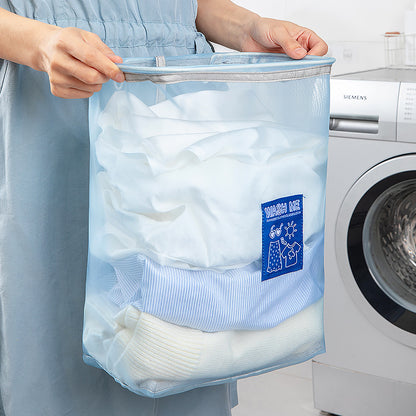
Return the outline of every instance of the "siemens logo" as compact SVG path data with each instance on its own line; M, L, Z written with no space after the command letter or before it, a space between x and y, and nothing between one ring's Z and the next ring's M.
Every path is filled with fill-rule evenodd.
M345 100L349 100L366 101L367 100L367 96L360 95L344 94L344 98Z

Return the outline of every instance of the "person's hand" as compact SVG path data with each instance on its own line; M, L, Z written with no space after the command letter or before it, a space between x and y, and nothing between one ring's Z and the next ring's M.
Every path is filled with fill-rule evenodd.
M101 89L102 85L110 79L119 82L124 82L124 75L115 63L122 63L122 58L115 55L111 49L101 41L97 35L90 32L75 28L60 28L47 25L39 43L38 69L46 72L49 76L51 91L53 95L64 98L85 98L89 97Z
M246 36L242 41L242 51L249 52L266 52L285 53L292 58L296 59L300 59L307 55L325 55L328 50L327 44L317 35L311 30L297 25L291 22L259 17L255 17L246 32Z

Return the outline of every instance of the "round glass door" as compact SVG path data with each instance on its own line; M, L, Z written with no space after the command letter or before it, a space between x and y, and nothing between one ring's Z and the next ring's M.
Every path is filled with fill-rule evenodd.
M416 312L416 179L410 179L392 185L378 196L372 204L365 218L362 237L364 257L371 275L378 287L392 300L402 307L409 311Z
M381 179L368 188L360 197L353 210L347 230L347 248L348 262L354 279L361 293L374 310L381 316L395 326L411 334L416 334L416 170L412 170L394 174Z

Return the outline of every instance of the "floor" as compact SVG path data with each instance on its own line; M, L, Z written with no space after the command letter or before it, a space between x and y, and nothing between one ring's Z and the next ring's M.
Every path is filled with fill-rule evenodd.
M295 366L242 380L238 382L239 405L232 412L232 416L321 416L328 414L315 409L313 403L312 374L311 361Z

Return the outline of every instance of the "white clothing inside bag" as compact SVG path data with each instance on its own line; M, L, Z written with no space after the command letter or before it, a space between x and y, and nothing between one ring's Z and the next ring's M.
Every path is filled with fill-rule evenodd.
M88 345L88 352L117 379L126 384L133 390L147 389L159 393L176 385L181 388L198 380L215 379L253 373L266 367L279 367L279 363L286 366L288 357L296 364L296 357L304 357L305 353L318 352L322 351L322 299L272 329L257 331L227 331L210 333L171 324L129 306L121 311L105 298L97 296L88 300L86 304L85 319L84 344Z
M136 58L120 64L128 82L122 84L108 83L90 100L90 222L89 255L83 345L85 361L106 371L118 382L132 391L150 397L161 397L193 389L228 382L302 362L324 351L322 308L323 282L323 236L329 107L329 75L331 60L311 56L299 61L277 54L240 53L214 54L192 56Z
M90 245L93 254L102 259L119 259L140 252L162 265L181 268L222 271L245 266L261 258L261 204L282 196L297 194L304 194L304 241L306 246L323 225L321 212L323 208L325 181L320 174L326 158L326 144L318 145L320 139L301 131L287 128L275 123L261 102L248 89L234 95L212 90L183 94L149 107L132 94L122 91L115 92L100 117L99 122L102 132L96 142L96 157L102 169L98 172L96 180L101 193L103 212L102 225L92 239L99 243ZM241 107L238 120L229 122L228 108ZM195 111L188 110L186 120L182 112L197 102L204 103ZM286 178L277 184L278 178Z

